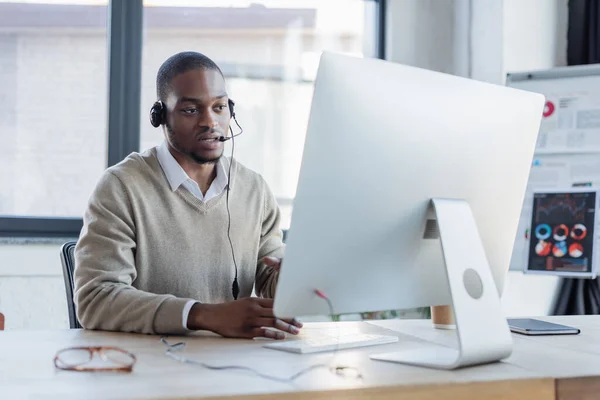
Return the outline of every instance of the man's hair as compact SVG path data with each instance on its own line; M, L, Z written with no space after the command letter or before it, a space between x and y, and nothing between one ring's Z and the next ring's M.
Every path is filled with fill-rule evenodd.
M222 72L215 62L203 54L197 52L188 51L178 53L170 57L162 64L158 71L156 83L158 99L164 102L166 99L171 88L171 82L173 78L188 71L196 69L211 70L216 70L223 76Z

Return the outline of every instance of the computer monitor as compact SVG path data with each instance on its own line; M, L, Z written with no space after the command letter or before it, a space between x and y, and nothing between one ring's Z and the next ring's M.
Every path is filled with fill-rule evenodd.
M330 314L328 305L314 293L317 288L330 298L335 314L453 304L459 337L471 343L476 349L487 345L473 342L488 329L501 336L495 349L486 356L465 357L470 345L461 342L463 358L457 362L450 360L457 354L449 354L448 368L505 356L511 341L506 321L501 314L499 299L509 265L544 103L542 95L379 60L324 53L318 69L293 212L274 307L276 316L286 317ZM437 350L427 356L436 358L431 366L439 366L440 354ZM476 333L471 332L478 317L483 324ZM437 238L436 219L442 236L443 246ZM436 213L432 206L432 199L439 199ZM418 360L409 363L428 365Z

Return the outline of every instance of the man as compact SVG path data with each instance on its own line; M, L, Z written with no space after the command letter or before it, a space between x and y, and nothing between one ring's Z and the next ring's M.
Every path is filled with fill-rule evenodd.
M153 123L161 124L166 138L162 145L139 154L134 153L104 173L91 196L84 218L84 224L75 252L75 298L78 318L84 328L160 334L181 334L194 330L209 330L228 337L283 339L285 331L296 335L301 324L295 320L285 321L275 318L272 309L280 259L283 251L279 211L273 195L262 177L235 161L222 157L225 145L218 137L227 136L231 115L223 74L213 61L200 53L184 52L172 56L160 67L157 78L158 101L153 108ZM235 300L232 285L239 285L240 300ZM253 289L261 298L249 298Z

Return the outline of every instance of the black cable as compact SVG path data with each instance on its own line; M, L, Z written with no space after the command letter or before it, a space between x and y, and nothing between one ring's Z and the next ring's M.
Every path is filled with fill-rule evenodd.
M234 135L230 125L230 131L232 135L232 143L233 141L234 136L238 136L242 134L243 133L243 129L239 124L234 115L233 119L240 131L238 134Z
M229 207L229 197L231 177L231 169L233 161L235 142L233 131L230 125L229 127L231 134L232 148L231 153L231 157L229 161L228 175L228 179L226 197L226 206L228 217L228 223L227 234L231 250L232 256L233 261L235 269L235 275L234 280L232 284L232 293L234 300L237 300L240 291L238 281L238 269L233 246L230 234L231 226L231 215ZM240 135L243 131L234 117L234 120L241 131Z

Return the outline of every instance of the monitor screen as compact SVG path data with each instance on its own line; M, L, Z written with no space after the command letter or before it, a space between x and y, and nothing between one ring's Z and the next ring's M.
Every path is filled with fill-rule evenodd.
M589 275L596 272L592 269L596 204L596 192L565 192L561 193L534 193L529 245L528 270L532 272L536 271L552 273L561 272L574 275Z

